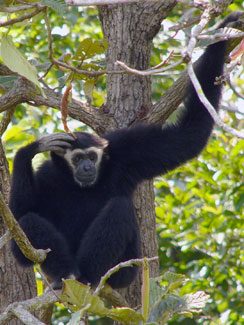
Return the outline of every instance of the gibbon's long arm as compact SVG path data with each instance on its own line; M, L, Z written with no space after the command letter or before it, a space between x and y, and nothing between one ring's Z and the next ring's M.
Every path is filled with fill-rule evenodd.
M130 260L135 256L141 256L137 225L132 200L125 197L112 197L107 203L100 213L90 226L82 239L77 255L78 265L86 280L91 283L98 283L100 279L108 270L122 261ZM111 278L108 282L116 287L121 287L126 286L126 282L130 283L136 274L136 268L129 267L129 272L127 268L123 269L122 273L126 272L125 283L117 283L118 280L116 276Z
M176 123L162 127L162 125L140 125L130 129L125 129L112 132L106 136L109 141L109 155L111 160L121 163L121 170L126 169L131 178L138 182L144 179L149 179L174 169L183 163L197 156L203 149L206 145L214 125L214 121L206 109L200 101L192 85L188 88L188 95L185 101L185 108L178 119ZM196 69L196 73L205 94L213 106L218 110L218 106L221 95L221 85L215 85L216 77L222 75L225 58L227 41L222 41L207 47L198 64ZM233 13L219 26L222 27L229 23L238 19L240 13Z
M16 219L19 220L19 218L25 214L30 211L35 211L35 207L38 199L37 194L36 188L35 179L32 167L32 159L36 154L47 151L64 152L66 148L70 148L72 146L71 144L74 139L71 135L67 134L60 133L56 133L44 137L19 150L16 155L14 161L12 180L11 190L10 195L10 208Z

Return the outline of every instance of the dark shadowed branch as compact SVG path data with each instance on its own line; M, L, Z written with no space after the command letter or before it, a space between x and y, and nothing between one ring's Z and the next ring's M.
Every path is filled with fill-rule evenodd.
M4 221L10 233L11 237L15 239L16 242L25 256L32 261L39 264L43 262L45 259L47 254L50 250L49 249L45 250L40 249L36 250L30 243L28 239L16 220L5 202L1 192L0 193L0 214Z
M19 302L15 302L9 305L6 309L0 316L0 324L6 324L12 319L16 317L23 320L28 320L32 321L26 324L30 324L34 325L36 324L41 325L39 324L45 325L36 318L32 315L29 313L36 311L36 310L45 309L47 308L54 303L58 301L57 295L51 291L49 291L37 297L23 301Z

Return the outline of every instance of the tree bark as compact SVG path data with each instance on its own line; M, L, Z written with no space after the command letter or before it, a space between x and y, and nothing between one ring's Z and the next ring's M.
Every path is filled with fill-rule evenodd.
M106 55L107 63L107 70L114 70L119 68L113 65L118 60L124 62L133 68L144 70L150 68L150 61L152 42L154 37L160 28L162 20L166 17L175 4L175 1L165 1L164 3L148 4L113 5L99 7L99 15L102 25L104 36L107 40L109 45ZM107 101L105 107L106 111L114 117L118 128L130 126L138 117L150 112L152 107L151 84L151 77L142 77L134 75L122 74L124 75L107 75ZM150 257L158 255L158 248L155 227L154 196L152 181L147 181L140 185L134 197L134 201L141 233L143 256ZM131 306L136 306L140 305L141 280L139 276L138 279L127 289L122 291ZM158 274L158 263L152 263L150 266L150 276L153 277ZM109 131L108 127L105 131Z

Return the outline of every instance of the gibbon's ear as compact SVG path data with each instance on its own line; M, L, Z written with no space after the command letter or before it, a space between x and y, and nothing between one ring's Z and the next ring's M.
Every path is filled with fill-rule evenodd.
M95 143L90 145L93 146L95 146L102 149L106 149L108 147L109 143L110 142L106 139L102 137L95 135L91 135L91 138L94 142Z
M101 139L101 145L102 149L106 149L108 146L109 145L109 141L103 138L99 138Z

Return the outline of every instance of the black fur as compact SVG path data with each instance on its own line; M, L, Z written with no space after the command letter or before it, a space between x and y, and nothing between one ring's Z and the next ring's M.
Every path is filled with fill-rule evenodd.
M10 206L13 213L35 248L52 248L46 260L42 265L43 269L55 282L72 274L85 283L97 284L100 278L106 271L120 262L141 256L139 231L132 200L132 196L138 184L145 179L149 179L173 169L190 159L196 157L206 145L214 124L212 119L197 97L192 87L185 102L186 108L176 124L167 126L162 129L162 125L140 125L130 129L118 130L105 135L103 139L81 132L76 133L78 139L71 144L73 148L84 148L94 146L102 147L104 138L108 141L99 172L99 176L94 186L82 187L74 181L72 171L61 155L51 152L51 159L45 162L35 174L32 170L31 161L35 154L39 152L38 141L27 146L18 151L14 161ZM222 75L226 48L226 42L223 41L209 46L202 57L197 70L197 75L206 95L213 105L217 108L221 94L221 85L214 85L216 77ZM120 270L109 279L110 285L115 288L126 287L134 280L137 272L137 266ZM19 263L26 266L33 264L25 258L13 240L12 250ZM232 22L236 18L227 18Z

